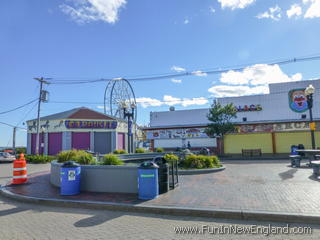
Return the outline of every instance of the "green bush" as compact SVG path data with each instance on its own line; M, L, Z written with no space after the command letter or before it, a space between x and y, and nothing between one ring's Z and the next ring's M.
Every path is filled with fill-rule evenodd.
M141 148L136 148L135 153L145 153L145 149Z
M183 162L183 167L186 168L194 168L198 169L211 168L216 168L221 167L220 161L219 160L217 156L212 156L196 155L192 154L187 156Z
M41 163L46 163L51 162L54 158L53 156L39 155L26 155L25 157L27 162L32 163L38 164Z
M86 152L83 150L78 150L72 149L74 150L69 150L61 152L57 155L57 159L60 163L68 161L74 161L80 164L85 165L90 165L95 164L95 160L91 154Z
M120 160L118 156L113 154L107 154L105 155L104 155L101 165L122 165L125 163L121 160Z
M117 154L127 154L127 151L122 149L118 149L120 150L116 150L112 153Z
M20 148L16 148L16 154L22 154L20 153L26 154L26 148L24 147L18 147Z
M156 147L155 152L164 152L164 149L162 148L157 148Z
M164 157L165 160L169 162L178 161L179 159L179 157L177 155L173 154L165 154Z

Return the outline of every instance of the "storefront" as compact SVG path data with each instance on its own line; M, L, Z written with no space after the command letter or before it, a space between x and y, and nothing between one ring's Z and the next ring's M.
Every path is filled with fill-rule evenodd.
M310 84L314 86L316 90L313 97L313 116L316 124L315 133L316 146L320 146L320 98L319 94L320 86L320 80L312 81L301 81L282 83L269 84L269 94L247 96L218 98L217 101L224 105L233 103L237 110L237 118L233 120L236 126L236 131L225 136L223 144L225 154L241 154L242 149L261 149L262 154L289 153L291 145L304 144L306 148L311 148L311 140L309 122L309 116L306 97L303 90ZM207 115L210 109L175 110L171 108L171 111L159 112L150 112L150 127L145 129L147 138L151 141L154 147L161 146L168 148L183 147L186 142L190 141L192 147L210 147L215 149L217 144L216 139L210 138L203 132L208 123Z
M55 155L61 151L65 150L76 149L89 150L94 152L103 154L112 152L116 149L127 149L127 125L126 121L112 117L90 109L82 107L44 117L42 117L40 123L39 146L39 153L42 154ZM28 154L35 154L36 150L36 135L37 125L36 120L27 121L28 130L27 149ZM135 139L137 129L136 126L133 126L133 135Z

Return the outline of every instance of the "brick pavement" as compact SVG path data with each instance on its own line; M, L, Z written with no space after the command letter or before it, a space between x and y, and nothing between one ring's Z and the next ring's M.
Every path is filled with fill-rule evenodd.
M255 224L266 227L270 224L273 226L285 226L285 223L278 223L247 221L228 220L192 217L181 217L152 214L120 212L101 210L70 208L54 207L17 202L0 197L0 239L29 240L38 240L53 239L62 240L66 239L70 240L75 239L79 240L86 239L106 239L110 240L137 239L154 240L166 239L230 239L244 240L249 239L266 239L263 234L255 235L244 234L238 235L221 235L217 236L209 234L185 234L179 235L174 232L174 227L197 227L202 228L203 224L212 227L226 226L233 225L247 227ZM311 235L270 235L268 239L290 239L299 240L310 239L315 240L320 238L320 225L310 225L292 224L289 226L310 227L313 229Z
M116 202L152 206L191 207L201 208L264 211L294 213L316 214L320 215L319 186L320 182L312 178L312 169L308 168L292 168L288 165L288 161L246 162L240 161L238 162L225 162L226 170L216 173L197 175L186 175L180 177L180 186L174 190L162 195L157 199L149 201L139 201L136 195L129 194L101 193L83 193L78 196L60 196L58 188L52 187L49 183L49 179L48 175L41 175L36 176L30 180L31 184L23 186L8 188L15 193L45 198L74 199L98 201Z

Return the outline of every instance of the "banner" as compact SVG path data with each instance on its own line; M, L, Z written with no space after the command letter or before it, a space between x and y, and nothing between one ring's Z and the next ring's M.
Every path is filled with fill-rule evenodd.
M185 129L173 129L157 130L153 130L147 131L147 139L172 139L191 138L208 138L207 134L204 132L205 128L189 128Z
M66 128L71 129L116 129L117 127L117 122L115 121L78 121L66 120L65 123Z

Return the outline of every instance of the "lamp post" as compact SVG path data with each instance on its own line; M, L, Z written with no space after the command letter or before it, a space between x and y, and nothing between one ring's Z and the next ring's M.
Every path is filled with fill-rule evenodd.
M133 151L133 140L132 135L133 137L132 130L132 119L134 118L134 114L135 108L136 107L134 103L132 103L130 107L131 107L131 112L129 111L129 107L127 103L123 101L122 106L124 118L127 118L128 120L128 153L132 153Z
M305 94L307 98L307 103L309 111L310 117L310 123L309 123L311 135L312 149L315 149L315 138L314 134L315 128L315 123L313 121L312 106L313 108L313 95L315 91L315 88L310 84L305 90Z

